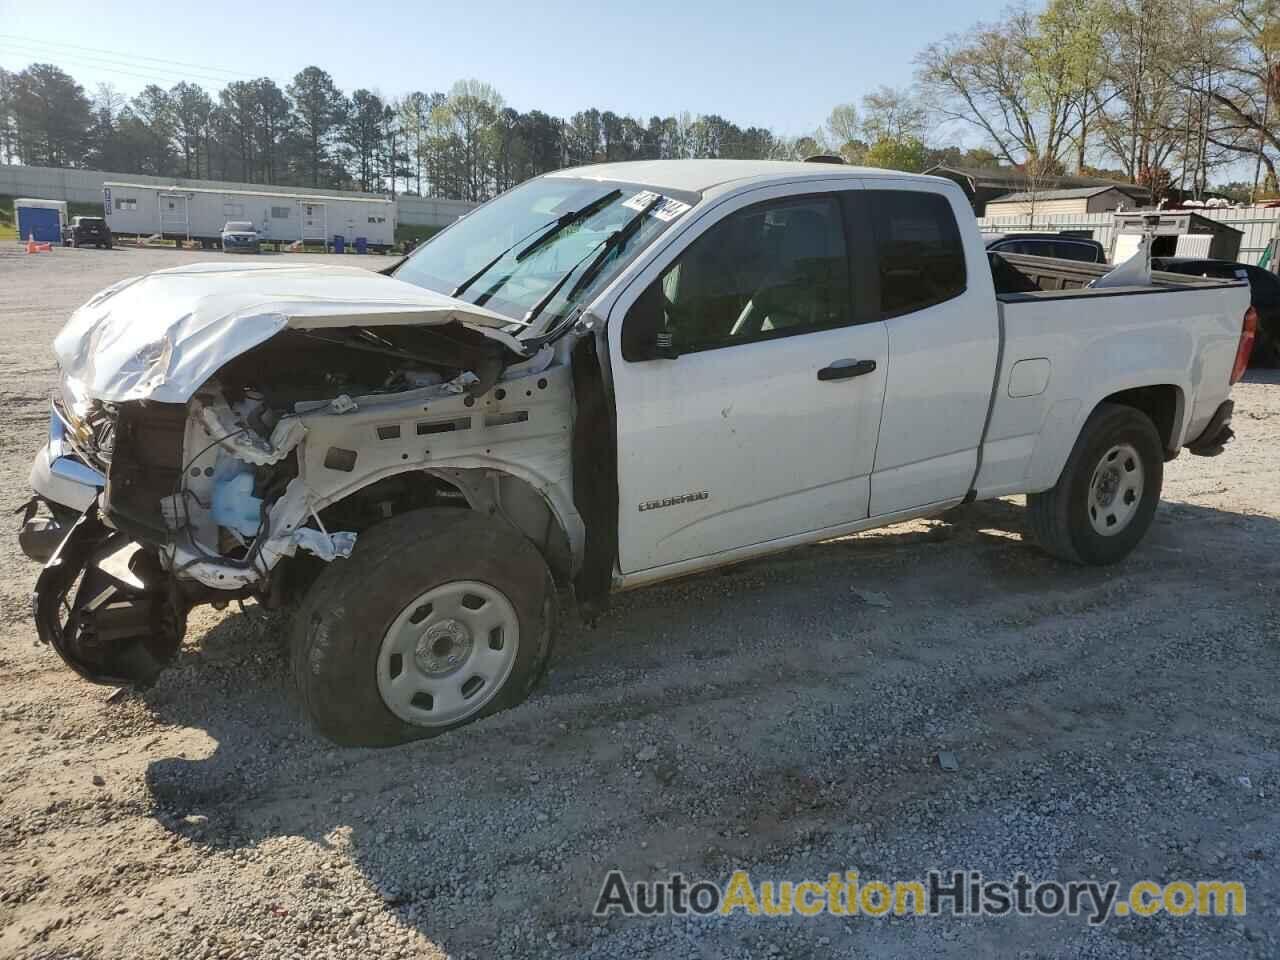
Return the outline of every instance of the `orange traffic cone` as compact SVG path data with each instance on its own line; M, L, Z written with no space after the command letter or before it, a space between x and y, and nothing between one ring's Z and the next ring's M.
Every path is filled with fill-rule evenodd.
M33 254L38 252L38 247L32 233L30 233L26 245L26 254Z

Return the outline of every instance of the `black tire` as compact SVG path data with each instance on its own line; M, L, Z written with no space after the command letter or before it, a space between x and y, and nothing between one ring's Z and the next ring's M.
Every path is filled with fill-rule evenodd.
M1255 345L1251 354L1249 367L1272 368L1280 366L1280 348L1278 348L1276 336L1269 331L1264 332L1260 330L1256 335Z
M383 747L434 736L522 702L540 680L549 659L555 626L556 594L550 571L538 550L522 534L499 520L461 508L432 508L405 513L361 533L350 559L332 561L311 587L295 617L291 645L292 673L302 706L317 731L341 746ZM514 609L518 620L518 645L510 672L481 709L454 722L424 727L406 721L389 709L378 688L378 659L384 635L409 604L436 586L458 581L475 581L499 590Z
M1060 559L1079 564L1104 565L1117 562L1130 553L1147 532L1159 502L1163 476L1164 453L1159 435L1151 420L1142 412L1131 407L1104 402L1097 407L1085 423L1056 485L1048 491L1028 496L1029 517L1034 534L1042 548ZM1122 444L1136 451L1140 462L1135 465L1142 475L1142 491L1134 512L1118 533L1108 535L1098 532L1090 515L1090 490L1105 455Z

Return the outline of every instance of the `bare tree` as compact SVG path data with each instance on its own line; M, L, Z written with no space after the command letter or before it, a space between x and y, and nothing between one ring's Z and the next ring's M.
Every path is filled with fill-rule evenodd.
M1058 160L1073 135L1078 121L1072 120L1079 94L1077 77L1065 53L1042 35L1038 17L1024 7L1010 10L1003 24L980 24L963 36L953 35L926 48L917 59L919 80L927 94L934 100L939 116L977 128L995 147L997 153L1012 165L1030 157Z
M880 86L877 90L864 96L862 101L863 109L862 133L868 143L873 144L883 140L903 142L913 139L923 141L927 139L929 124L928 111L916 95L908 89Z
M1113 0L1105 37L1108 79L1114 94L1105 112L1100 117L1099 129L1107 152L1118 159L1127 177L1134 183L1148 171L1165 168L1181 139L1178 132L1183 97L1169 78L1169 65L1181 62L1183 37L1182 18L1173 0Z

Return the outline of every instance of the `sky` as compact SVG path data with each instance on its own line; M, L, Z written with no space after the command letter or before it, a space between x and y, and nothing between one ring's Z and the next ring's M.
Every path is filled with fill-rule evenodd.
M565 116L590 106L646 119L653 114L716 113L744 127L757 124L789 137L813 132L837 103L856 102L880 85L903 86L912 83L915 54L930 42L1000 14L1008 0L858 2L819 0L650 0L642 5L561 0L411 3L396 0L313 0L307 3L148 3L0 0L0 66L15 71L36 60L56 63L92 92L99 82L109 82L130 96L152 81L168 88L181 79L197 80L213 92L231 80L269 76L283 86L301 68L313 63L330 72L345 92L364 86L390 98L412 90L446 90L455 80L474 77L494 85L511 107Z

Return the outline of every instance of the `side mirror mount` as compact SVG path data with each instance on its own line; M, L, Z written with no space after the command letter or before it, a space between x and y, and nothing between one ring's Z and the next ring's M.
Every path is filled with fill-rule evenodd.
M680 356L680 352L674 345L673 334L669 331L664 330L656 333L651 346L651 354L653 359L675 359Z
M660 359L676 359L680 354L674 343L673 333L666 328L666 303L660 278L647 288L629 309L623 323L621 342L623 358L629 362L639 362Z

